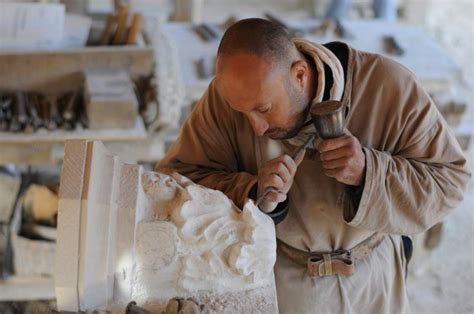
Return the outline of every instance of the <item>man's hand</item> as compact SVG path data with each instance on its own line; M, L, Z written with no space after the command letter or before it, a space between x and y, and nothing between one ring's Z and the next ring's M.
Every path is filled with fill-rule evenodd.
M319 144L318 148L325 172L326 175L334 178L338 181L347 185L358 186L362 183L365 173L365 156L362 150L360 143L357 138L351 135L345 135L338 138L322 140Z
M267 212L273 211L279 203L285 201L287 197L287 194L292 185L295 174L298 166L304 158L304 154L299 159L295 161L288 155L283 155L269 161L259 170L258 177L258 186L257 197L261 196L267 187L272 187L279 192L269 192L259 206L262 211Z

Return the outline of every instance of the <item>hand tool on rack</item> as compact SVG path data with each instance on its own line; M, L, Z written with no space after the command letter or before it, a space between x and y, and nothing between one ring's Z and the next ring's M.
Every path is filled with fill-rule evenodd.
M119 45L124 43L126 39L127 24L128 12L128 7L124 6L118 8L117 15L117 26L116 31L113 38L112 44L115 45Z
M15 92L14 97L12 104L12 115L9 128L11 132L17 132L22 130L28 119L28 116L26 115L24 94L21 92Z
M69 122L74 120L76 116L76 105L79 91L75 91L67 95L67 96L64 102L64 107L62 112L62 116L63 120L68 121L70 121Z
M394 36L384 36L383 39L384 49L387 53L396 55L397 56L401 56L404 54L404 50Z
M142 21L142 17L140 13L135 13L133 16L132 20L131 25L129 28L126 41L126 44L136 44L138 35L140 33Z
M48 97L50 109L49 107L49 120L47 125L46 125L49 130L53 130L58 128L61 125L62 121L61 117L58 110L58 102L56 96L52 96Z
M27 109L29 116L30 120L29 123L34 131L38 130L43 124L43 123L39 116L37 106L39 94L33 93L27 97Z
M117 19L117 17L113 14L109 14L107 17L106 23L104 28L102 31L99 43L101 45L107 45L110 43L110 39L111 37L114 33L116 25Z
M348 31L346 27L341 23L340 19L335 19L335 33L338 37L346 39L354 39L354 35Z
M26 100L25 93L21 92L16 92L15 95L15 100L17 104L17 114L19 123L24 124L28 121L28 117L26 113Z
M210 26L208 24L202 23L204 24L197 25L193 27L193 31L198 34L201 39L205 41L211 41L215 40L219 38L219 34Z

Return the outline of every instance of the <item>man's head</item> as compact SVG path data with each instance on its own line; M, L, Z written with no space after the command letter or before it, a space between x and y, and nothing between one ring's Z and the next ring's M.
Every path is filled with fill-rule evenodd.
M246 115L257 136L264 135L274 139L282 139L294 137L304 122L310 100L313 94L315 74L312 66L296 48L287 32L275 23L261 19L253 18L239 21L230 27L224 35L218 50L216 81L218 91L233 109Z

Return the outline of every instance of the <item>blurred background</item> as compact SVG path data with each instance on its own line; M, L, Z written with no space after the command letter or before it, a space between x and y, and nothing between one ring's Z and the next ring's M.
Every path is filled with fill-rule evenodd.
M126 0L0 1L0 313L48 313L55 308L54 266L59 176L65 139L92 138L102 140L109 150L130 162L140 163L150 169L164 154L179 132L180 126L213 77L216 50L223 32L233 22L245 17L263 17L278 22L294 34L321 43L337 40L346 42L358 49L384 54L403 64L413 71L451 127L473 166L472 138L474 123L474 0L241 0ZM413 313L474 313L474 187L471 181L464 203L442 223L414 238L414 256L409 266L408 289ZM107 111L98 108L110 108L112 103L115 109Z

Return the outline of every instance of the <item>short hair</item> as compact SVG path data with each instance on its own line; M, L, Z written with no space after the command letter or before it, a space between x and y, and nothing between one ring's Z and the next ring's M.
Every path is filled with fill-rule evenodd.
M275 62L279 63L290 58L295 47L287 30L275 23L261 18L250 18L241 20L230 26L224 34L219 46L217 56L224 55L229 56L239 52L244 52L252 54L265 59L271 63Z

